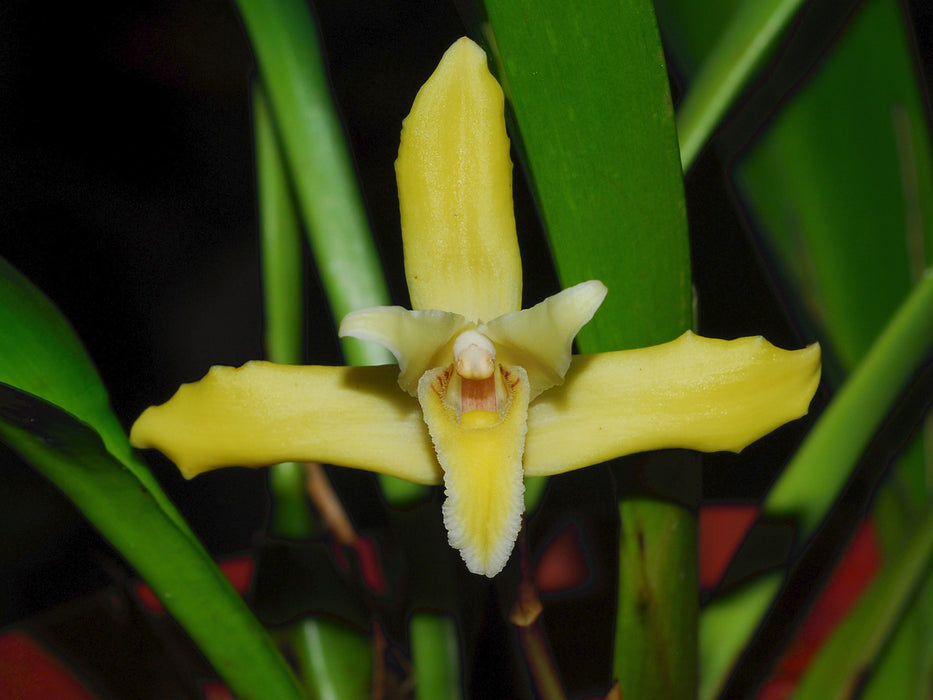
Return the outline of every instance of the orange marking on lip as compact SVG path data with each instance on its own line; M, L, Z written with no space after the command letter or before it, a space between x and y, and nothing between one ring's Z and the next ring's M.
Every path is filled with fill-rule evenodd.
M468 411L479 410L497 412L497 401L494 375L487 378L474 380L465 378L461 379L461 414Z

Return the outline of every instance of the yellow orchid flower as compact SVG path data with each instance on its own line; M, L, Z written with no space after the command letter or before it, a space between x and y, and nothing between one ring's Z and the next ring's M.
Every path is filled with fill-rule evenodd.
M399 366L365 367L284 366L255 361L238 368L214 367L202 381L182 386L168 403L147 409L132 428L131 439L136 447L161 449L188 478L224 466L258 467L286 461L318 461L394 475L417 483L445 485L444 520L450 540L472 572L494 577L506 564L521 526L524 477L557 474L636 452L664 448L737 451L780 425L805 414L820 377L819 346L791 352L778 349L760 337L726 341L702 338L688 332L672 342L649 348L572 357L572 340L601 304L607 289L598 281L582 282L526 310L520 310L522 275L512 207L511 169L502 90L488 71L484 51L466 37L453 44L420 92L403 127L397 169L406 273L413 309L381 307L351 312L342 322L339 334L382 344L396 356Z

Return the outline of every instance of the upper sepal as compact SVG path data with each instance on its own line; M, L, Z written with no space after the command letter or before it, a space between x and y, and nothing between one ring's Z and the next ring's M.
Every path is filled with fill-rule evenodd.
M522 274L512 203L512 168L504 117L504 98L501 88L487 69L485 52L472 41L464 37L450 47L431 76L418 93L409 116L404 120L396 169L399 194L405 270L413 309L439 309L461 314L470 321L482 322L521 308Z

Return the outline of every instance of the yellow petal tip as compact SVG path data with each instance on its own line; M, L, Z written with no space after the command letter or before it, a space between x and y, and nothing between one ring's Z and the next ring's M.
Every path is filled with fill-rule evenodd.
M512 167L504 117L504 98L502 90L487 68L484 50L465 37L449 48L432 75L421 89L404 124L396 166L406 275L413 309L439 309L464 315L469 321L484 321L520 309L522 276L512 203Z

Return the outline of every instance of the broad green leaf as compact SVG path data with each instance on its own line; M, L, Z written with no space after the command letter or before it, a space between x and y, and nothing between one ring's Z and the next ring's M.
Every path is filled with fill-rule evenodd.
M691 283L681 171L666 72L651 3L641 0L588 3L584 9L574 3L487 0L488 41L518 128L516 140L538 204L563 287L597 278L610 288L605 304L577 338L580 349L588 352L637 347L672 339L691 324ZM624 697L648 697L660 686L681 698L694 695L696 651L696 571L695 524L689 511L671 503L623 497L619 510L624 524L637 526L620 542L644 545L621 571L614 667ZM639 615L639 596L627 594L636 590L653 601L656 617Z
M0 381L41 398L63 409L89 425L101 436L108 451L128 469L149 491L165 513L191 538L196 538L150 472L135 456L122 427L110 408L108 395L94 366L73 329L54 304L6 261L0 258L0 354Z
M74 331L56 308L36 287L0 258L0 381L0 437L62 490L146 580L169 611L180 621L231 686L245 697L262 697L261 688L266 685L280 689L284 697L301 697L291 675L262 628L210 558L144 464L137 460L117 419L110 410L107 394L94 367Z
M570 3L486 1L494 58L501 63L501 81L517 121L522 160L533 187L563 287L599 278L610 290L598 313L576 338L582 350L590 352L646 346L675 338L691 323L691 287L684 196L667 78L651 3L640 0L589 3L584 13Z
M200 545L173 518L169 517L148 488L109 452L99 434L75 416L31 394L0 383L0 437L63 491L150 585L167 609L185 628L238 698L303 698L303 694L292 673L255 617Z

